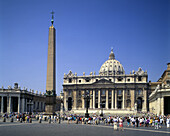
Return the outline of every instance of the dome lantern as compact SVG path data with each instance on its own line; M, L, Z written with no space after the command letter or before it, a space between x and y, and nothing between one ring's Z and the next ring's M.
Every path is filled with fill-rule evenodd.
M115 56L113 52L113 49L111 49L111 52L109 56L109 60L115 59Z

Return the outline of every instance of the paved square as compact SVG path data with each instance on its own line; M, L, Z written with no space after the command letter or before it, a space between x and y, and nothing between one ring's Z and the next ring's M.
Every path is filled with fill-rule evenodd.
M13 122L15 123L5 122L7 123L0 122L0 135L3 136L57 136L55 135L60 136L111 136L115 135L128 136L139 136L137 135L144 136L169 136L170 134L170 129L164 128L159 130L155 130L152 128L129 128L125 127L125 129L122 133L122 131L115 131L113 130L113 126L104 126L103 124L97 125L89 125L75 124L73 123L69 124L65 121L60 124L54 123L49 124L49 123L43 121L41 124L36 121L33 121L33 123L23 123Z

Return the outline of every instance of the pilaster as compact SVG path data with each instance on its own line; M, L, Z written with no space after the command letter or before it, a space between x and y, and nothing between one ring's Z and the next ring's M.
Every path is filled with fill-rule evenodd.
M114 109L114 90L112 90L112 94L111 101L111 109Z
M77 91L75 89L73 92L74 105L73 109L77 109Z
M98 90L98 108L100 108L101 98L100 92L102 91Z
M67 95L67 91L64 91L63 89L64 95L64 108L66 112L68 109L68 104L67 99L68 101Z
M3 101L4 103L3 96L1 96L1 97L1 113L3 113L4 106Z
M83 95L82 98L82 109L85 109L85 101ZM85 91L83 89L82 93L83 92L82 94L85 95Z
M125 90L123 90L123 98L122 109L126 108L125 107Z
M117 109L117 90L115 90L115 109Z
M90 90L90 109L92 109L93 105L92 92L92 90Z
M108 95L108 90L106 90L106 109L108 109L108 98L109 100Z
M93 90L93 109L95 109L95 90Z

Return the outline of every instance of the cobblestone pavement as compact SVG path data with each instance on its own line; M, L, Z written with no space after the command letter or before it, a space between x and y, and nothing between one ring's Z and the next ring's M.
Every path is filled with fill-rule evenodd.
M60 136L111 136L115 135L128 136L170 136L170 129L168 129L165 127L161 129L157 130L156 130L153 128L140 128L124 127L124 131L115 131L113 130L113 126L106 126L101 123L100 125L87 125L77 124L73 123L73 122L69 124L65 121L60 124L54 123L49 124L48 122L43 121L41 124L37 121L33 120L33 123L22 123L16 122L16 121L12 123L7 120L5 123L0 120L0 136L57 136L55 135Z

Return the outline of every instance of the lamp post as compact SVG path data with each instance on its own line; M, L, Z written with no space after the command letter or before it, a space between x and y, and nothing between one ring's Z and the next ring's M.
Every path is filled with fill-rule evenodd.
M84 95L81 96L83 96L86 103L86 109L85 118L88 118L89 116L88 110L89 106L88 108L88 103L91 98L92 94L90 97L89 90L86 90Z

